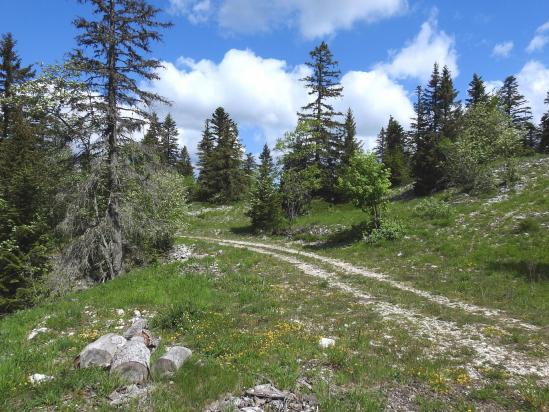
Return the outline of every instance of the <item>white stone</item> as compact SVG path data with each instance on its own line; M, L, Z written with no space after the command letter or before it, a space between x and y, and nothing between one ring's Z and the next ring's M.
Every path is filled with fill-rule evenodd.
M116 309L116 314L119 316L124 316L125 312L124 309Z
M27 340L31 340L35 337L40 333L44 333L48 332L49 329L45 327L39 327L41 328L34 329L30 332L27 338Z
M32 384L38 384L44 382L52 381L54 379L52 376L48 376L43 374L36 373L34 374L29 376L29 382Z
M319 341L319 346L322 348L326 348L330 347L335 346L335 341L334 339L322 337Z

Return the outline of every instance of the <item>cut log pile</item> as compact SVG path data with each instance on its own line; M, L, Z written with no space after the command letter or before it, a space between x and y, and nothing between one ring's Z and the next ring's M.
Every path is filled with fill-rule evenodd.
M130 383L143 383L149 379L151 369L150 364L151 353L159 346L159 339L154 337L148 327L147 319L137 318L123 336L111 333L105 335L86 346L75 360L75 367L80 368L95 367L110 368L110 374L117 374ZM152 370L157 377L172 376L193 353L188 349L181 346L167 348L166 353L153 365Z

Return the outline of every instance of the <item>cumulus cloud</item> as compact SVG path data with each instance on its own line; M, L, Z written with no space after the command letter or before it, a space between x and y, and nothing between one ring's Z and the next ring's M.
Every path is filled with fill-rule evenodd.
M543 113L547 111L547 107L544 104L544 100L549 90L549 67L546 67L538 61L533 60L526 63L516 77L518 82L521 93L524 95L531 105L535 123L538 123L542 117Z
M508 42L499 43L495 45L492 51L492 56L500 57L504 58L509 56L515 44L511 41L506 41Z
M422 24L420 31L417 36L398 51L393 53L392 60L388 63L378 65L378 67L393 77L397 79L410 77L425 81L429 78L432 71L434 62L438 62L441 67L447 65L455 77L459 74L457 63L457 55L454 38L450 36L443 31L438 29L437 19L433 17Z
M549 20L545 23L537 28L535 36L532 39L526 49L529 54L536 51L541 51L549 41Z
M217 18L219 25L223 28L233 32L252 33L271 30L281 26L296 26L304 37L313 38L330 35L341 29L348 29L358 22L371 22L401 14L407 10L407 0L340 0L336 2L329 0L218 0L214 5L208 0L208 11ZM171 11L189 16L191 21L197 21L194 5L206 2L202 0L170 0Z
M181 57L176 64L164 62L165 69L159 72L160 78L149 85L151 89L172 101L173 105L169 108L157 108L161 115L171 112L180 128L180 144L186 144L193 153L199 140L204 121L219 106L223 106L243 128L258 128L271 145L285 132L294 128L297 123L297 111L311 99L300 80L306 75L309 69L303 65L291 68L282 60L265 58L255 55L251 50L231 50L227 52L221 61L217 63L207 59L196 61ZM342 112L351 107L355 113L358 135L366 141L365 147L370 147L374 137L391 114L406 126L413 114L412 105L404 88L379 69L368 71L354 71L346 73L341 80L344 90L344 97L333 104Z

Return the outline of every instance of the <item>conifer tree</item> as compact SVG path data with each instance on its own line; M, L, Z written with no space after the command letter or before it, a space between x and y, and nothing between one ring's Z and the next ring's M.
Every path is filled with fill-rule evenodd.
M351 108L349 108L347 112L344 124L344 136L343 147L342 166L345 166L349 160L356 151L360 149L360 143L356 139L356 123Z
M206 119L201 141L199 143L197 152L198 158L197 164L199 171L199 175L197 180L198 184L198 196L200 200L205 201L209 200L215 192L212 183L213 166L214 162L213 152L215 147L215 140L210 128L210 119Z
M518 83L516 77L511 75L506 78L502 87L498 92L499 103L501 108L512 120L513 124L518 127L526 127L527 122L532 120L531 108L528 106L526 98L518 91Z
M325 181L323 190L330 199L333 195L336 183L336 172L343 153L343 145L341 129L342 125L338 118L343 115L334 109L331 101L341 97L343 88L340 83L340 71L326 42L322 43L310 52L311 60L305 64L312 69L312 74L302 79L314 100L302 107L298 114L301 121L309 120L312 127L310 139L315 148L314 155L314 162L324 174Z
M162 126L159 119L157 114L154 112L150 115L149 127L143 138L143 144L153 152L160 153L160 139L162 131Z
M386 150L386 133L385 128L383 125L376 139L376 144L374 150L376 157L381 162L383 158Z
M382 161L387 168L390 169L390 178L392 185L398 186L407 183L409 179L409 171L406 156L404 151L405 139L405 133L403 127L391 115L386 130L386 140L384 152L382 156Z
M178 150L178 140L179 132L176 123L169 113L165 118L161 126L161 140L160 142L163 162L167 165L171 166L175 166L178 160L179 155Z
M176 167L179 173L184 176L190 176L190 177L194 176L194 172L187 146L183 146L183 147L180 153L179 158L177 162Z
M246 158L244 164L244 170L247 176L252 176L255 174L257 167L256 161L254 155L250 152L246 154Z
M31 65L23 67L21 65L21 59L15 51L16 42L11 33L7 33L2 36L0 43L0 97L6 99L12 96L14 87L32 78L35 74ZM0 129L0 140L7 138L10 132L10 127L12 123L10 114L15 110L12 106L5 101L0 105L0 118L1 122Z
M155 102L166 101L154 93L139 88L139 79L153 80L158 78L158 69L162 67L160 61L143 56L151 52L151 43L162 38L157 29L170 26L158 21L157 16L160 10L150 5L144 0L83 0L92 6L93 13L91 18L77 18L74 23L80 33L77 37L78 48L72 54L72 62L97 98L91 101L88 108L102 117L101 143L103 148L101 160L104 164L103 171L90 195L96 199L96 217L88 230L82 230L82 224L77 217L67 217L65 224L73 241L66 251L66 258L71 260L71 265L77 265L82 271L98 280L103 281L117 276L122 272L124 255L123 222L121 214L121 196L123 189L121 168L123 164L120 157L124 139L129 139L130 133L142 126L147 115L145 108Z
M440 81L439 97L440 126L441 138L447 138L453 141L455 141L457 137L457 127L456 123L460 114L459 104L455 100L459 92L454 88L452 76L448 67L444 65Z
M543 153L549 153L549 110L541 117L540 132L540 136L539 151ZM549 105L549 92L547 92L547 95L544 101L545 104Z
M466 106L469 107L475 104L480 103L486 103L488 100L488 94L486 93L484 81L483 81L482 77L474 73L471 81L469 84L469 88L467 92L469 97L466 100Z
M266 143L260 156L260 162L258 177L251 194L250 204L250 208L247 214L251 219L253 227L257 230L262 230L270 232L275 232L280 228L282 221L282 214L279 196L274 184L274 164L267 144Z

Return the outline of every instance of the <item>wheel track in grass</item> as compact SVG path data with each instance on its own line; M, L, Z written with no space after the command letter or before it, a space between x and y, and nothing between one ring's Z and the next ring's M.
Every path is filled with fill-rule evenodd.
M523 353L494 342L492 338L482 333L484 325L476 323L459 326L456 322L436 318L384 301L340 280L337 274L315 264L299 259L299 255L329 265L344 273L364 276L390 285L401 290L413 293L430 301L455 309L459 309L471 314L480 315L503 322L508 326L519 327L531 331L540 329L538 327L507 316L500 310L484 308L479 306L453 300L408 286L393 279L386 275L375 273L340 260L278 245L239 240L194 236L185 236L188 238L246 250L272 257L290 264L307 274L327 281L330 286L352 295L362 304L369 307L383 318L392 320L413 336L428 340L434 344L435 354L450 354L457 349L469 349L472 353L472 360L469 367L496 365L504 369L512 376L525 377L531 375L536 376L541 384L549 386L549 360L533 358Z

